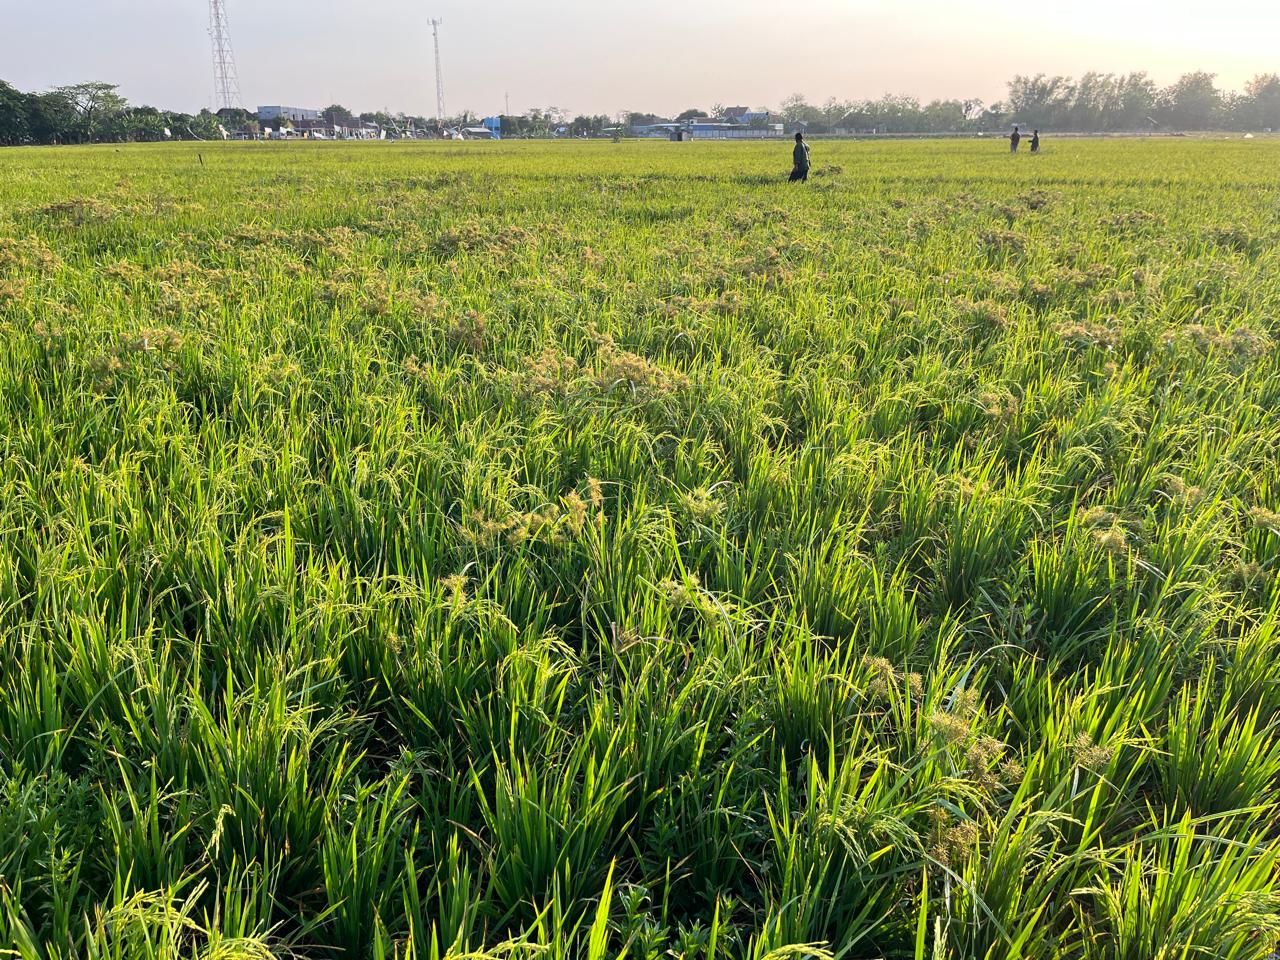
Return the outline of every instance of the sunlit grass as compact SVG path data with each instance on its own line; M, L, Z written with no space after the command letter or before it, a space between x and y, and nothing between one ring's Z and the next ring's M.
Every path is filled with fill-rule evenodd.
M1048 142L1043 156L1012 159L994 143L815 144L813 181L789 187L785 148L736 144L214 145L0 152L0 948L28 958L290 957L1080 958L1265 957L1280 930L1280 589L1280 218L1278 142Z

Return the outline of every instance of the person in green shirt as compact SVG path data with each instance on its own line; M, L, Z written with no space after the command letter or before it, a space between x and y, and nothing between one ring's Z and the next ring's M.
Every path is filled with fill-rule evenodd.
M804 141L803 134L798 132L795 136L795 145L793 153L793 170L790 176L790 182L807 182L810 167L809 148L808 144Z

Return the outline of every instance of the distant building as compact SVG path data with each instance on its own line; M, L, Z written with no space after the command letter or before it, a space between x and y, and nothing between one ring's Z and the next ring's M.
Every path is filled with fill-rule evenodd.
M263 132L272 139L349 140L355 139L366 140L385 139L385 133L378 124L352 118L340 123L332 123L326 119L313 119L291 120L284 117L277 121L280 125L274 132L267 126Z
M784 136L783 123L764 123L753 125L744 122L695 119L689 122L686 129L696 139L765 139Z
M675 140L702 139L767 139L783 136L784 131L782 123L772 123L761 120L754 122L738 120L715 119L708 117L697 117L682 121L632 125L629 132L633 136L647 138L661 138ZM768 114L756 114L756 118L768 118Z
M632 125L629 129L630 135L638 137L655 137L670 138L674 131L683 130L683 124L671 122L651 124L640 124ZM607 128L605 132L610 132L611 128Z
M693 123L724 122L747 126L753 125L757 127L775 122L768 111L754 111L747 107L729 107L723 109L719 116L712 118L703 117L693 118Z
M490 132L492 139L497 140L502 139L502 118L499 116L485 117L482 121L482 126Z
M689 128L695 137L705 137L724 134L737 129L737 125L727 122L705 119L695 119L689 122Z
M285 120L296 122L317 120L321 119L321 111L302 108L274 105L274 106L258 106L258 119L262 122Z

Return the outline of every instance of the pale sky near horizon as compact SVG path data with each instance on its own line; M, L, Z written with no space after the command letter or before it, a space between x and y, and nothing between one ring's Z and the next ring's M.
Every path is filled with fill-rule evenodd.
M447 104L450 113L465 108L482 115L501 112L509 91L512 112L553 104L575 114L642 110L668 114L716 103L771 107L797 91L816 104L828 98L859 99L897 92L927 100L939 97L1002 99L1014 74L1146 71L1162 85L1193 69L1215 72L1223 89L1239 89L1255 73L1280 72L1280 1L1222 0L1210 5L1183 1L1085 0L1053 4L1031 0L781 0L546 0L542 3L486 0L227 0L244 104L322 107L336 101L358 112L379 109L433 115L435 96L429 17L440 17ZM83 80L108 80L133 102L192 111L211 104L213 83L205 0L0 0L0 78L22 89L40 89Z

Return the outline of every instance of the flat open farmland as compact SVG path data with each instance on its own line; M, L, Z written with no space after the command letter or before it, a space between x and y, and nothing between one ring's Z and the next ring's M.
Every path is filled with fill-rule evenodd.
M788 186L789 144L251 144L2 151L0 155L0 946L27 960L278 957L824 958L1156 960L1265 957L1280 931L1280 141L1046 141L1044 155L1011 158L1002 143L814 143L812 182Z

